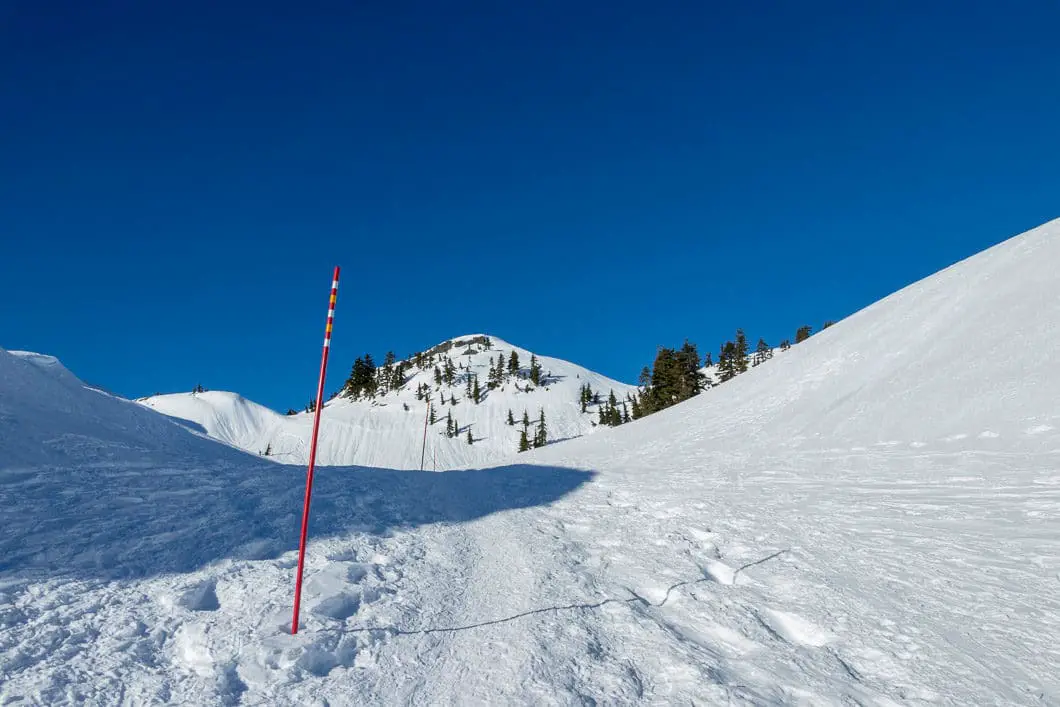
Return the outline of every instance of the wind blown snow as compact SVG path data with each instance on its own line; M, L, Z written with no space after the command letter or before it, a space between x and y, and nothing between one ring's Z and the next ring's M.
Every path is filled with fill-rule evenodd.
M1060 387L1052 365L1060 354L1060 222L1051 222L907 287L732 381L642 420L515 457L500 466L435 473L333 466L317 473L302 630L292 637L287 626L304 470L270 462L211 440L150 409L84 387L54 359L0 352L0 703L416 704L1056 704L1060 698Z

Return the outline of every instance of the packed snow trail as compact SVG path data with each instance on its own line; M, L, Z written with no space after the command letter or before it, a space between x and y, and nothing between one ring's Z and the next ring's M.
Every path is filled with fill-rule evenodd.
M317 477L307 561L303 629L293 637L288 626L303 469L262 462L205 439L148 410L79 386L56 362L40 366L0 351L0 518L7 533L0 544L0 701L52 704L836 704L1060 704L1060 409L1060 381L1051 362L1060 357L1060 285L1051 272L1060 258L1060 226L1054 221L897 293L715 390L637 422L517 457L521 465L438 474L329 467Z

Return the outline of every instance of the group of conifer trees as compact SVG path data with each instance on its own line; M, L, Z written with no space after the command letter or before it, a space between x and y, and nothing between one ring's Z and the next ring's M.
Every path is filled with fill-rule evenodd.
M514 378L527 379L536 386L541 386L546 379L541 366L535 354L531 354L529 368L525 370L521 368L518 352L512 350L506 360L503 353L498 353L496 360L491 357L491 363L489 373L487 377L487 388L492 389L500 387L508 380Z
M587 414L589 405L597 405L598 425L615 426L628 422L632 419L630 412L631 407L634 403L634 398L627 394L626 399L620 403L611 389L606 403L601 401L600 393L592 390L589 383L585 383L580 387L579 396L580 411Z
M631 419L636 419L673 405L696 395L709 385L707 378L700 370L700 357L696 345L686 340L680 349L660 347L652 367L644 367L639 377L640 391L633 399Z
M640 392L630 400L631 418L637 419L695 396L705 389L731 380L738 375L773 358L774 350L763 338L759 339L753 354L749 350L748 338L742 329L738 329L734 340L724 342L720 347L716 364L708 351L702 367L714 367L715 380L701 372L700 358L696 345L688 341L679 349L660 347L652 367L643 367L639 378ZM812 336L812 326L802 326L796 331L795 342L800 343ZM779 346L782 352L791 348L791 342L785 338ZM831 327L835 322L828 320L821 329ZM619 419L612 413L612 419Z
M400 389L405 384L409 365L409 361L397 361L394 353L390 351L386 355L382 366L377 367L370 353L356 359L349 375L342 388L342 394L354 399L371 398L377 395Z
M522 428L518 444L518 452L524 452L534 448L545 447L548 443L548 435L544 409L540 407L539 414L532 436L530 432L531 422L527 411L525 409L521 422ZM511 410L509 408L507 419L507 424L514 427L516 422Z
M444 353L438 354L419 352L402 361L397 361L393 352L388 352L382 366L377 366L370 353L356 359L340 393L354 399L372 398L401 388L406 382L409 369L414 365L424 371L433 366L435 387L440 389L444 385L452 388L461 377L466 385L466 397L478 403L485 397L477 376L468 365L464 374L457 372L465 366L455 364L453 358ZM506 358L503 353L498 352L496 359L490 358L491 363L485 387L491 390L500 387L511 379L527 380L535 386L547 385L550 374L545 373L535 354L531 354L529 366L523 369L517 352L512 350ZM430 397L426 384L422 384L417 390L417 399L429 401ZM492 342L487 339L483 347L488 351L492 348ZM456 404L455 396L450 395L451 404ZM469 354L475 350L468 348ZM446 399L442 396L443 405Z

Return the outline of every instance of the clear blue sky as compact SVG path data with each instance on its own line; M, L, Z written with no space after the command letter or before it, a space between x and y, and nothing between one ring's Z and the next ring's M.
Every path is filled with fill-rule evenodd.
M0 4L0 346L58 354L80 377L128 396L206 387L235 390L278 409L302 405L314 389L331 267L343 265L329 390L335 390L360 352L407 354L459 333L482 331L631 382L659 345L679 345L686 336L712 352L739 326L774 343L805 323L841 318L922 276L1060 214L1060 5L1054 2L986 3L427 2L61 2L9 0Z

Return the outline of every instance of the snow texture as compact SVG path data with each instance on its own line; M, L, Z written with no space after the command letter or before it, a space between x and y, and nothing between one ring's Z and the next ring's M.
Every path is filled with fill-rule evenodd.
M879 705L1060 704L1060 409L1060 380L1052 369L1060 351L1060 222L1051 222L902 290L730 382L643 420L515 457L522 464L430 473L358 467L321 467L315 491L301 630L293 637L288 626L303 472L220 444L147 408L86 388L52 358L0 352L0 704L732 704Z

